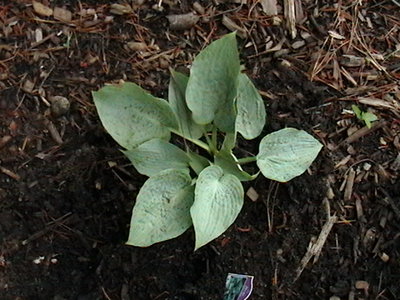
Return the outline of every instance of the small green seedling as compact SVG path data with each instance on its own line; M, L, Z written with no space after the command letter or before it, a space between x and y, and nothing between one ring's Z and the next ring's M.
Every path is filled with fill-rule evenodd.
M248 174L240 165L255 161L265 177L282 182L288 181L304 172L316 158L322 146L318 141L306 132L291 128L286 128L267 135L262 139L256 156L237 158L233 153L238 132L244 138L250 140L259 136L266 122L266 115L263 100L249 77L240 71L240 63L235 34L231 33L212 43L195 58L190 71L190 77L171 70L168 101L154 97L133 82L106 86L93 94L96 107L103 125L110 135L124 148L123 152L129 159L138 172L149 177L140 190L133 211L127 244L144 247L179 236L193 225L195 232L195 249L200 248L222 234L235 220L243 206L244 192L241 181L253 180L259 174ZM171 133L187 140L182 148L170 143ZM205 157L193 148L194 144L203 150Z
M375 114L365 111L363 111L356 105L352 105L352 109L356 116L359 120L363 121L368 128L371 128L373 122L379 119L377 117Z

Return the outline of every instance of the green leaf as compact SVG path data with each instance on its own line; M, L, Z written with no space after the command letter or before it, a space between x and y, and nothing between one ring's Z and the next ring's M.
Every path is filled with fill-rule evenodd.
M213 121L221 131L228 132L233 132L234 130L236 112L234 106L234 99L236 92L237 77L240 69L240 64L235 33L230 33L212 43L207 47L194 59L186 91L186 99L188 107L192 111L194 121L199 124L208 124Z
M378 118L375 114L369 112L365 112L359 109L360 108L356 105L352 105L352 109L359 120L364 121L364 122L368 128L371 128L373 122L379 119Z
M362 112L358 106L356 105L352 105L352 109L356 116L359 120L362 120Z
M190 207L192 206L194 197L194 186L191 185L192 180L189 175L187 170L180 170L170 169L161 172L147 180L139 192L132 214L129 236L127 244L142 247L146 247L156 243L177 237L188 229L192 223L190 213Z
M189 166L189 158L183 150L172 144L164 140L158 139L152 139L152 140L145 142L134 149L125 151L122 152L127 156L139 173L150 177L151 176L155 175L164 170L171 169L187 169Z
M181 73L171 70L171 77L169 85L169 92L168 96L170 105L176 116L178 121L180 131L184 137L195 139L199 139L203 134L204 127L194 122L192 118L192 113L187 106L185 98L185 94L187 85L189 78L185 75Z
M189 164L192 169L197 173L195 174L200 174L202 170L209 166L211 162L204 157L196 153L189 150L187 153L187 155L189 158L190 159Z
M246 74L241 73L238 77L238 84L236 102L237 109L236 126L236 130L246 139L253 139L259 136L263 129L266 121L266 115L264 103L258 91L255 87L252 82Z
M362 114L362 118L368 128L371 128L372 124L372 122L373 122L377 120L378 120L378 118L375 114L368 112L363 112Z
M311 164L317 156L322 146L316 139L304 131L291 128L287 128L271 133L263 138L259 146L259 153L257 156L257 164L264 176L270 179L282 182L286 182L303 173Z
M238 163L236 158L233 154L232 152L222 151L220 151L214 158L214 163L223 169L224 173L227 174L231 174L235 176L241 181L247 181L254 180L258 175L259 174L251 175L244 171Z
M218 166L209 166L201 172L197 180L195 191L195 200L193 205L190 210L195 231L196 239L195 250L203 246L219 236L233 223L240 211L243 205L244 192L240 181L234 176L230 174L224 174L224 171Z
M124 84L106 86L96 92L93 92L93 96L96 107L102 123L109 134L123 147L128 149L132 149L144 142L154 138L159 138L169 140L170 136L170 132L169 128L177 128L176 119L168 103L164 100L154 97L137 85L133 83L122 83Z

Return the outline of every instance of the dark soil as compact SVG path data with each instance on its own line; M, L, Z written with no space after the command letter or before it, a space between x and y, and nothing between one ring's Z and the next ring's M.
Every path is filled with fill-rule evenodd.
M131 212L137 194L146 177L138 174L101 126L90 94L108 82L122 79L136 82L157 96L166 97L169 74L168 67L187 68L193 56L208 42L229 31L221 24L222 12L238 7L228 3L216 7L216 16L186 32L170 32L165 15L191 11L192 1L182 1L181 5L163 4L164 11L156 10L151 2L108 23L103 20L87 28L76 22L72 25L36 15L28 1L0 2L0 20L3 24L0 39L0 251L0 299L88 299L222 299L227 273L254 275L254 290L250 299L328 299L334 295L343 299L400 299L400 202L400 180L396 162L400 124L398 112L382 108L375 111L383 125L352 142L347 142L349 128L361 129L363 123L343 112L352 102L338 100L351 94L323 83L329 75L314 83L307 76L312 53L323 47L321 33L308 23L314 40L307 45L307 52L294 51L292 56L256 55L254 48L244 47L251 39L241 40L242 57L248 73L265 97L268 119L264 134L289 126L305 130L320 139L325 146L318 158L306 173L285 184L272 182L262 177L245 185L245 189L254 188L260 197L254 202L247 198L241 214L228 231L210 244L193 253L194 237L192 228L178 238L143 249L126 246ZM327 218L323 200L329 199L331 215L336 214L339 220L333 227L318 259L309 263L297 279L296 272L312 240L317 238ZM94 8L100 16L109 16L109 1L41 1L49 6L66 5L77 21L80 9ZM72 105L66 113L58 117L50 112L51 96L65 96ZM391 0L374 13L399 23L399 13L391 13ZM357 173L350 200L345 198L343 185L352 169ZM143 56L125 46L131 41L146 42L149 54ZM329 14L329 1L320 7L327 15L322 29L330 30L335 16ZM257 141L239 141L240 151L256 153ZM35 29L40 29L45 37L54 33L51 39L34 47ZM268 32L277 36L286 34L281 27L267 27ZM381 81L385 87L397 85L387 77ZM315 7L304 4L305 13L310 16ZM362 8L369 12L375 6L373 1ZM237 16L247 16L246 7ZM34 85L30 90L25 84L28 80ZM383 32L388 34L384 24L379 23ZM263 31L256 26L254 36ZM204 7L214 6L202 0ZM337 165L349 155L349 161Z

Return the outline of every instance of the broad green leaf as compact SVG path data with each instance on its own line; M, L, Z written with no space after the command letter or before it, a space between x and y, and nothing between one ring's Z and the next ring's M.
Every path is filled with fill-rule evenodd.
M171 77L169 85L169 90L168 99L171 107L177 118L179 126L180 131L184 137L187 137L193 139L198 139L203 135L203 130L202 126L194 122L192 118L192 113L187 106L185 98L186 87L189 79L187 76L181 73L171 70Z
M199 124L207 124L213 121L218 126L221 131L228 132L233 132L234 130L236 112L234 106L234 98L236 94L237 77L239 73L240 65L235 33L230 33L212 43L207 47L194 59L186 91L186 99L188 107L192 111L194 121Z
M259 146L259 153L257 156L257 164L264 177L281 182L286 182L297 176L302 174L311 164L317 156L322 146L315 138L304 131L291 128L287 128L271 133L263 138Z
M123 147L127 149L132 149L144 142L154 138L159 138L169 140L170 136L170 132L169 128L177 128L176 119L168 103L164 100L154 97L137 85L133 83L122 83L124 84L106 86L96 92L93 92L93 96L96 107L102 123L109 134Z
M189 164L192 169L197 173L195 174L200 174L202 170L209 166L211 162L204 157L196 153L189 150L187 153L187 155L189 158L190 159Z
M132 214L130 230L127 244L142 247L146 247L156 243L177 237L188 229L192 223L190 213L190 207L192 206L194 197L194 186L191 185L192 180L189 175L187 170L181 170L169 169L149 178L142 187L137 197L136 202Z
M246 139L253 139L259 136L265 124L266 120L266 115L264 103L258 91L253 84L249 77L245 74L241 73L238 77L238 84L236 100L237 113L236 124L236 130Z
M224 173L227 174L231 174L235 176L241 181L247 181L254 180L258 175L259 174L251 175L244 171L241 167L237 162L236 158L233 154L232 152L222 151L220 151L214 158L214 163L223 169Z
M189 166L189 158L183 150L172 144L164 140L156 138L146 142L131 150L123 151L123 153L127 156L139 173L150 177L151 176L155 175L164 170L171 169L187 169Z
M225 174L223 170L218 166L213 165L208 167L201 172L197 180L195 190L195 200L193 205L190 210L195 231L196 239L195 250L203 246L219 236L233 223L240 211L243 205L244 192L241 184L237 177L230 174Z

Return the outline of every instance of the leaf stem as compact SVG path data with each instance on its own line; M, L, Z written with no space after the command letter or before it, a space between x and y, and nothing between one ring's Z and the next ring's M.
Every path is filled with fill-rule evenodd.
M252 157L248 157L237 159L237 163L241 165L244 164L250 163L255 161L257 160L257 156L250 156Z
M211 142L213 146L213 147L216 151L218 150L217 139L217 127L215 126L213 126L212 133Z
M185 139L202 148L208 152L211 153L211 150L209 146L205 143L201 141L196 139L192 139L184 136L178 131L174 129L170 128L170 131L175 134Z
M209 136L208 137L208 133L203 127L203 131L204 137L205 137L210 150L209 153L215 155L218 151L216 145L213 140L214 140L214 137L212 136L211 140ZM213 127L213 132L215 128L216 129L217 128Z

